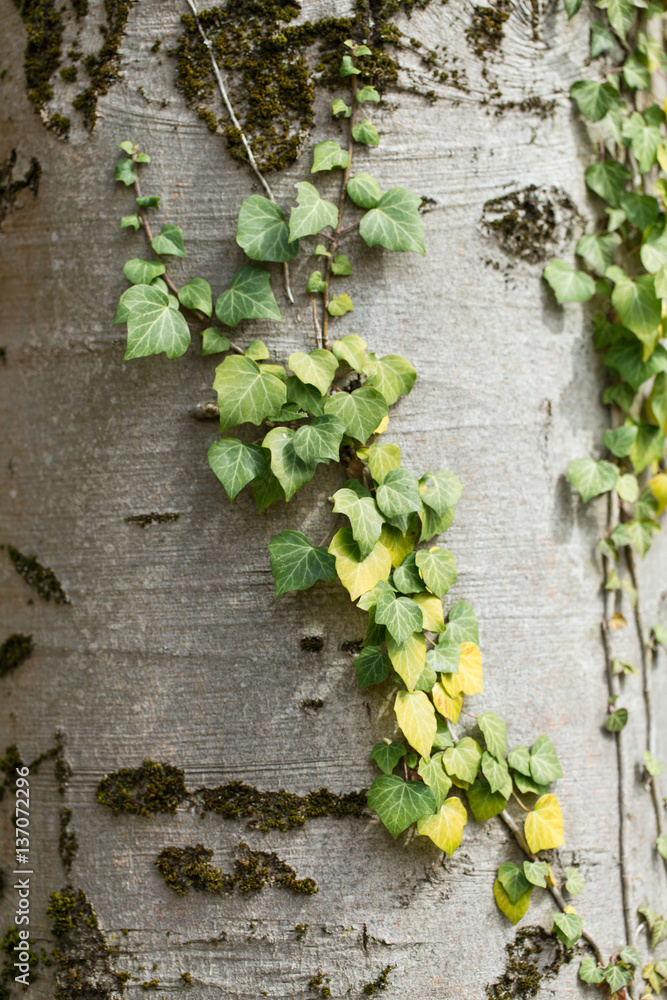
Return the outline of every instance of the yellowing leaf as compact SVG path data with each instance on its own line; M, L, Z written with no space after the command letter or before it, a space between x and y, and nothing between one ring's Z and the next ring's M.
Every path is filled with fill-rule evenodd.
M380 539L365 559L361 559L359 548L353 537L351 528L346 527L337 532L331 542L328 551L335 556L337 575L350 594L352 602L375 586L378 582L387 580L391 571L391 555Z
M427 836L442 850L451 856L461 842L464 827L467 822L467 812L459 797L454 796L445 800L439 811L434 815L421 817L418 821L418 833Z
M512 904L510 899L507 893L498 879L496 879L493 888L493 892L496 903L501 912L515 925L523 918L529 907L533 886L520 896L516 904Z
M558 800L554 794L546 794L538 799L532 812L527 815L524 829L526 841L532 853L564 845L563 818Z
M622 628L627 627L627 621L623 614L619 612L615 612L610 618L608 622L609 627L612 631L616 631Z
M428 631L435 632L444 632L445 627L444 622L443 608L441 600L433 595L423 592L414 595L412 599L421 609L423 617L423 628Z
M394 668L401 677L410 691L412 691L424 670L426 655L426 644L422 633L415 633L403 643L396 643L391 634L387 634L386 641L388 654Z
M406 556L414 550L417 535L416 531L409 529L404 535L398 528L385 524L380 535L380 543L383 544L390 554L392 566L398 567Z
M395 711L399 726L411 745L420 755L428 760L437 729L436 717L433 706L425 693L418 691L411 692L399 691L396 696L395 703Z
M658 508L656 512L659 516L667 507L667 474L660 473L649 480L648 487L651 491L658 501Z
M462 706L463 695L459 694L455 696L450 695L446 690L443 684L443 675L441 675L439 680L435 685L431 692L432 699L437 710L444 718L448 719L454 723L458 722Z
M471 695L483 692L482 662L481 653L477 645L471 642L462 642L458 673L448 675L447 684L453 696L460 694Z

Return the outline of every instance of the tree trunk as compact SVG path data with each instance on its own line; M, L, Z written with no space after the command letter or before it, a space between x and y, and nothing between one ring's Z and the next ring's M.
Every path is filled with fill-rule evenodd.
M160 219L182 225L189 256L174 266L177 281L201 274L221 293L244 258L234 239L237 209L259 184L174 86L175 47L186 5L148 0L132 7L120 40L120 76L99 96L94 130L71 108L69 134L57 135L76 87L53 74L54 95L34 114L24 71L27 15L7 0L2 8L2 270L2 462L1 641L13 634L33 637L34 652L0 681L2 747L15 743L25 764L61 741L60 754L31 774L32 947L54 950L49 895L69 884L84 892L98 919L60 951L60 961L38 967L30 997L46 997L76 969L108 999L121 992L115 973L129 972L126 996L186 992L197 998L364 996L385 968L388 998L480 997L510 969L503 996L521 995L507 943L541 943L537 932L522 939L496 908L492 893L495 869L522 855L500 819L466 826L462 847L450 860L426 838L402 835L395 843L371 813L317 816L283 831L203 809L206 790L238 781L261 792L332 792L331 808L355 813L347 794L368 788L376 773L368 752L394 723L383 695L358 691L349 647L364 637L364 618L338 583L275 599L266 545L276 532L292 527L319 541L331 525L329 498L346 476L338 465L324 466L295 498L258 516L247 490L230 504L205 459L217 425L192 413L210 399L215 363L192 346L184 358L123 361L123 334L111 326L126 258L148 255L142 234L118 229L118 219L132 210L132 191L112 182L119 142L131 139L151 154L143 190L163 195ZM626 944L619 870L619 825L624 818L632 908L667 909L665 869L654 848L656 819L640 771L646 723L640 678L627 678L622 815L615 738L604 731L607 695L598 540L605 519L604 499L583 508L563 476L569 461L599 447L607 417L600 402L603 375L585 306L557 307L540 274L553 256L572 257L575 238L595 215L582 178L593 147L566 95L589 57L587 14L568 22L560 3L500 2L492 18L460 0L434 1L394 17L403 34L399 77L373 111L382 145L360 152L356 169L370 169L384 188L405 184L424 198L427 257L359 250L353 279L355 310L336 329L362 334L378 353L401 353L415 364L419 382L393 413L388 432L416 472L445 467L459 474L465 491L447 541L457 558L460 577L446 601L469 599L479 617L486 686L470 711L494 710L507 720L510 746L549 734L566 774L558 785L567 843L553 863L557 875L575 865L586 882L576 908L607 956ZM317 895L288 891L275 861L262 891L177 895L153 862L164 848L203 844L223 873L247 859L241 844L276 856L319 887ZM109 810L95 799L100 779L148 759L185 771L177 811L145 816ZM272 280L285 323L247 323L235 333L241 345L262 336L275 362L315 345L309 298L301 291L314 264L305 257L291 270L296 306L286 300L277 265ZM314 127L297 162L269 175L279 204L293 204L293 184L308 177L313 142L337 135L328 110L334 91L316 87ZM638 572L643 627L666 615L665 542L658 540ZM548 942L535 985L560 997L579 995L578 960L558 967L559 948ZM105 13L92 2L79 22L67 8L62 58L78 26L86 52ZM8 545L53 571L67 602L47 578L33 587L15 571ZM303 0L299 21L350 14L354 3ZM524 924L552 929L553 899L537 892ZM640 663L631 610L625 607L631 626L614 635L614 653ZM10 792L3 802L4 870L15 869ZM75 829L79 843L69 875L62 866L59 836ZM17 896L7 875L0 932L13 922ZM653 674L655 706L665 695L664 662ZM334 180L320 174L320 190L334 197Z

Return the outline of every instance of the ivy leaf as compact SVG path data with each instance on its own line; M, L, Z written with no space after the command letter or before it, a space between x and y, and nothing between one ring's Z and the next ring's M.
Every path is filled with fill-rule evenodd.
M267 319L283 321L270 286L269 273L257 265L245 265L237 271L231 281L230 288L217 298L215 309L218 320L227 325L235 328L242 319Z
M151 245L154 251L159 254L172 255L183 258L187 255L184 246L182 230L178 226L171 224L164 224L161 229L159 234L151 240Z
M299 246L297 241L290 241L289 229L282 209L268 198L258 195L252 195L242 202L237 224L236 242L252 260L272 262L288 262L298 254Z
M359 497L352 489L342 488L333 494L334 504L333 511L347 516L350 522L353 537L358 546L361 557L365 558L374 548L380 537L384 520L377 507L373 497ZM338 417L326 416L321 420L334 420L345 429ZM383 618L376 614L376 620L383 624L389 624ZM409 629L409 633L417 629L420 625Z
M372 759L376 762L384 774L391 774L399 761L406 753L406 747L401 743L396 741L389 743L382 741L375 745L369 756Z
M435 815L425 815L420 818L417 825L419 834L429 837L437 846L451 857L454 852L460 845L464 828L467 822L467 814L464 806L458 797L453 796L445 800Z
M265 343L261 339L257 339L250 342L250 343L244 352L244 355L254 361L259 361L268 359L270 355Z
M352 129L352 133L353 139L357 142L377 147L381 141L376 126L369 120L367 119L354 125Z
M631 974L628 970L624 969L617 965L609 965L604 971L604 978L609 988L611 994L615 994L621 989L628 985L632 978Z
M628 220L640 229L644 230L650 225L656 222L660 214L660 206L656 198L650 195L638 194L634 192L625 192L621 197L621 207L625 213Z
M346 363L353 369L362 374L366 345L366 341L357 335L353 334L348 334L338 340L334 340L331 348L334 355L338 360Z
M296 183L298 207L291 210L289 229L290 240L295 240L303 236L313 235L328 226L335 230L338 222L338 209L333 203L321 198L317 188L307 182Z
M645 363L643 359L643 350L640 342L620 342L611 346L605 354L605 364L609 369L618 373L636 393L641 384L652 376L667 369L667 351L660 343Z
M634 21L636 13L636 6L629 0L597 0L596 7L606 10L610 25L619 36L624 40Z
M138 207L147 208L158 208L160 201L160 196L142 196L136 198L136 203Z
M328 397L324 405L325 412L338 416L345 424L347 433L353 438L363 443L367 440L388 413L388 406L384 396L375 389L368 386L364 386L349 393L340 392Z
M120 223L119 228L121 229L132 227L136 232L140 228L141 222L138 213L132 213L122 217Z
M185 320L180 312L170 307L168 296L160 290L148 285L134 285L120 300L130 308L127 320L127 348L124 356L126 360L165 352L168 358L172 359L182 356L188 348L191 339L189 329Z
M404 514L408 514L419 509L420 505L418 482L415 476L406 469L397 468L387 472L382 484L377 488L376 499L378 506L385 516L392 518Z
M642 422L638 425L637 436L630 449L630 457L635 473L639 474L652 463L661 461L664 451L664 433L660 427Z
M652 416L655 420L662 431L667 433L667 377L664 372L658 375L654 381L650 396L650 408Z
M470 604L465 601L459 601L453 605L449 612L447 625L445 637L459 643L466 642L478 643L479 639L478 623L474 612Z
M393 667L405 683L409 691L413 690L423 672L426 658L426 645L423 635L419 633L415 633L402 643L397 643L391 635L387 635L387 651Z
M518 771L514 771L513 778L518 790L523 793L534 794L538 796L542 796L548 792L548 785L539 785L530 777L525 775Z
M519 745L508 753L508 762L511 768L525 775L530 776L531 772L530 761L530 754L527 748L523 745Z
M633 947L626 945L621 950L619 954L620 961L634 968L638 967L640 963L639 956L637 950Z
M443 515L448 508L454 506L462 496L462 485L457 476L445 470L434 473L426 473L419 482L419 490L422 501L439 515Z
M470 737L465 737L444 752L443 760L446 771L450 775L470 783L474 782L479 769L482 757L482 750L479 744Z
M361 172L357 174L349 180L346 191L348 195L355 204L364 209L372 209L376 208L382 196L381 188L377 180L368 173Z
M208 450L208 456L209 466L223 485L230 500L234 499L241 489L265 471L267 462L263 449L254 444L246 444L235 437L225 437L218 441L213 441Z
M596 496L614 489L618 479L618 470L616 466L606 461L596 462L593 458L574 459L569 464L567 470L567 477L580 494L584 504Z
M546 794L538 799L533 810L526 816L524 830L526 841L532 853L564 845L563 824L561 809L556 796L552 794Z
M442 604L436 597L424 592L415 594L412 599L422 612L423 618L423 626L424 630L437 633L444 632L444 622Z
M317 581L333 582L335 578L335 566L333 557L322 547L312 545L308 538L299 531L287 530L274 536L267 546L270 553L271 571L276 581L275 598L289 591L297 591L309 589Z
M531 776L536 783L546 785L564 776L559 764L557 755L552 742L546 735L540 735L531 748L530 763Z
M243 423L248 422L258 425L266 418L274 415L286 401L285 384L277 377L260 366L251 359L243 356L229 356L217 367L213 387L217 394L220 413L221 430L224 431Z
M604 433L604 444L612 453L616 457L626 457L630 452L631 447L637 436L637 427L634 425L626 425L613 430L606 430Z
M588 187L614 208L618 208L625 184L632 176L629 170L617 161L609 159L599 163L592 164L585 170L585 180Z
M364 689L372 685L379 684L388 678L391 672L391 663L387 655L383 653L380 647L368 645L364 648L354 662L355 668L360 689Z
M133 259L126 262L123 268L123 272L128 281L135 285L150 285L155 278L164 273L166 269L165 265L158 261L151 261L140 259Z
M627 124L627 130L631 138L632 150L638 162L638 168L641 173L646 173L656 161L656 156L662 140L662 136L659 128L653 125L648 124L642 115L638 112L633 112Z
M655 294L654 276L650 275L642 275L635 279L631 279L618 267L608 268L607 275L616 283L612 295L612 302L624 326L632 331L648 347L652 349L659 335L659 327L662 316L662 304Z
M331 266L331 270L334 275L341 276L347 276L352 274L353 270L348 257L346 254L338 254L332 261Z
M500 865L497 874L497 879L501 884L513 906L516 905L519 900L524 894L530 890L531 884L526 877L522 868L510 862L506 862Z
M373 354L366 355L363 371L368 375L367 384L374 387L381 392L389 405L393 405L400 397L410 392L416 378L416 370L409 361L398 355L387 355L379 359Z
M360 222L359 233L368 246L380 245L391 251L415 251L425 256L424 237L424 224L418 210L422 199L412 192L402 187L389 189L379 200L376 206L365 213Z
M202 333L202 356L208 356L229 350L230 346L230 342L227 337L222 336L217 328L212 327L205 329Z
M437 733L433 745L432 750L444 749L454 744L446 722L442 718L437 718Z
M330 350L316 349L308 353L299 351L289 355L289 367L303 383L314 385L324 395L332 382L338 366L337 360Z
M566 868L566 875L565 890L571 895L577 895L584 889L584 883L582 877L576 869L572 868Z
M335 168L347 168L349 161L349 152L343 149L338 142L331 140L326 140L316 144L313 151L313 164L311 169L311 173L315 173L321 171L328 171Z
M581 6L583 0L565 0L565 8L569 20L577 13Z
M595 294L595 281L584 272L574 272L570 266L561 260L554 260L547 265L543 272L543 276L554 292L556 298L559 303L588 301Z
M571 948L579 939L583 930L583 924L581 918L575 913L556 913L553 919L553 928L554 932L567 948Z
M341 316L353 310L354 306L351 299L347 293L340 293L332 296L331 300L327 303L327 309L330 315L335 316Z
M645 750L643 754L643 758L646 770L650 776L658 776L664 772L664 765L647 750Z
M342 58L339 74L342 78L352 75L358 75L361 71L355 67L351 56L345 54Z
M375 615L376 621L386 626L393 639L400 645L406 641L413 633L421 630L423 625L423 617L420 607L407 597L397 597L390 591L386 591L378 598ZM428 757L428 752L422 755Z
M506 726L503 720L493 712L491 711L478 715L477 722L484 737L488 751L495 757L499 759L503 758L507 748L507 735Z
M435 712L432 704L425 692L417 691L397 691L394 707L399 726L410 744L420 755L428 760L433 741L437 731Z
M421 549L416 556L416 563L426 585L430 591L440 598L444 597L455 581L457 577L455 556L448 550L435 546L427 551Z
M601 84L594 81L587 80L575 82L570 89L569 95L577 104L582 115L592 122L600 121L612 107L621 103L619 92L610 84L606 83Z
M293 403L299 407L300 409L316 416L321 416L324 412L324 398L316 387L302 383L296 376L289 376L286 382L286 392L287 402Z
M199 278L193 278L178 290L178 298L182 305L189 309L201 311L209 318L212 314L212 296L210 284L205 279Z
M336 559L336 571L341 582L349 592L352 601L373 588L378 582L387 580L391 571L391 555L381 541L377 542L370 554L363 558L353 536L351 528L346 527L337 532L330 544L329 551Z
M432 689L432 696L434 704L437 710L444 718L448 719L454 723L458 722L463 700L463 694L451 695L446 688L443 678Z
M332 101L332 115L336 116L341 113L344 113L346 118L349 118L351 114L351 108L347 105L345 101L339 98L337 98Z
M401 456L400 448L394 444L374 444L369 448L368 457L368 463L370 472L374 482L378 485L382 485L386 476L390 471L400 468Z
M663 859L667 860L667 835L661 835L656 840L656 849Z
M617 43L612 33L602 24L595 22L590 25L590 54L591 58L595 58L600 55L615 49Z
M623 66L622 72L624 83L631 89L650 90L650 73L646 65L642 62L640 57L636 55L631 55L626 60Z
M345 428L344 424L339 418L332 415L324 415L315 418L312 422L299 428L295 433L293 444L294 449L299 458L306 463L315 463L330 460L337 461L339 457L340 447Z
M605 233L598 235L585 234L579 240L576 246L576 253L589 263L599 275L604 276L613 259L615 250L622 241L620 236L616 233Z
M312 479L316 469L316 463L306 463L297 454L293 445L294 431L285 427L274 427L264 438L262 446L271 452L271 469L285 492L285 498L288 502L294 494L304 485Z
M457 642L449 640L445 635L441 635L437 645L427 653L427 661L436 672L449 674L458 673L461 654L461 645Z
M622 707L610 714L605 723L605 728L610 732L618 733L624 728L628 720L628 710Z
M395 839L409 826L423 816L432 814L435 808L435 798L431 789L422 782L410 781L406 782L394 775L382 775L373 782L368 794L368 804L377 814L391 835Z
M483 822L501 813L507 804L508 797L498 792L492 793L489 784L483 776L478 776L470 788L466 791L467 799L476 822Z
M451 780L444 770L443 761L443 756L440 752L430 757L430 760L422 757L419 763L418 772L424 781L432 790L436 799L436 810L440 810L452 786Z
M357 103L364 103L369 101L376 102L380 102L380 95L374 86L367 85L357 91L356 97Z
M519 898L516 904L512 904L505 890L499 880L496 878L493 888L493 892L496 903L501 912L515 925L521 920L529 908L531 895L533 890L533 885L529 886L528 890Z
M605 973L603 969L597 966L595 962L592 958L583 958L579 968L579 978L584 982L591 984L599 984L603 982L605 977Z
M133 167L133 161L129 158L121 158L115 167L114 178L115 181L123 182L126 186L130 186L136 181L137 177Z
M546 887L546 878L549 872L549 866L546 862L532 861L527 860L523 862L523 871L527 881L536 886L541 887Z
M506 787L509 779L509 771L506 763L503 758L498 759L487 751L484 751L481 764L482 773L489 783L491 792L497 792Z
M640 255L642 263L646 270L654 274L667 265L667 229L657 225L650 225L643 237L643 244L640 251Z
M284 493L279 482L271 471L270 467L267 465L265 472L251 483L251 487L259 514L262 514L265 509L273 503L284 498Z

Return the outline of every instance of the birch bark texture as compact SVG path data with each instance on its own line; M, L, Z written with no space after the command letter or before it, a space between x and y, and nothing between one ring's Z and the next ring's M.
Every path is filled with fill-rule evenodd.
M205 460L216 423L193 419L193 409L210 400L215 358L201 358L195 344L178 362L156 357L124 363L122 338L111 323L127 257L147 255L141 236L117 229L133 198L112 179L119 141L136 140L153 157L143 187L162 194L163 219L183 226L189 255L170 270L179 277L206 276L220 293L244 258L233 237L240 202L259 186L174 88L174 48L186 3L143 0L132 7L120 46L121 76L98 102L99 119L91 134L73 119L67 142L47 129L27 100L23 65L26 28L13 2L1 0L1 153L6 180L2 195L2 414L1 639L14 632L34 637L32 656L0 681L2 747L15 743L26 762L50 747L61 730L72 771L63 797L46 764L32 778L33 943L52 951L47 897L69 883L86 892L129 998L146 994L238 999L367 996L385 968L387 998L479 998L511 974L498 996L522 996L506 950L524 924L550 929L554 902L545 892L516 930L497 912L491 890L497 865L521 854L499 819L467 826L461 847L450 860L424 837L392 838L371 815L316 818L288 831L255 829L183 802L174 815L115 815L95 800L101 777L149 758L183 769L188 790L241 781L262 791L346 793L367 788L376 772L367 755L393 718L381 694L359 692L348 648L363 637L364 620L338 584L274 600L266 543L280 530L296 528L318 541L331 525L329 497L343 482L344 472L325 466L293 500L257 516L251 495L229 503ZM557 785L567 841L553 868L578 867L586 886L575 902L585 926L609 955L626 944L619 867L619 786L614 738L603 730L607 699L597 538L605 518L604 500L582 507L563 475L569 461L599 448L607 417L600 403L603 375L584 306L558 307L539 275L552 255L572 259L575 237L597 216L582 179L594 148L566 94L588 60L588 13L568 23L561 4L543 0L502 3L498 44L484 48L471 32L481 10L464 0L435 1L394 18L403 35L398 82L374 111L382 146L358 150L356 168L370 170L385 188L405 184L423 197L428 257L356 252L353 313L336 322L340 333L360 333L378 353L402 353L415 364L419 382L394 410L387 436L411 456L414 472L447 467L460 476L465 492L447 538L461 571L447 602L468 599L479 617L486 686L469 711L493 710L507 720L510 746L550 735L566 775ZM622 702L628 707L623 804L631 905L667 911L667 879L654 847L655 818L640 768L647 727L640 679L627 679ZM231 873L240 842L273 853L320 887L315 895L294 894L277 884L252 893L176 895L153 864L164 847L205 844L218 867ZM246 323L235 339L264 338L275 362L316 345L309 298L302 292L312 263L306 257L291 269L296 306L286 301L277 265L272 280L285 323ZM294 183L307 175L313 143L334 136L327 91L317 89L315 126L296 164L270 177L277 200L285 208L294 203ZM640 607L645 627L667 619L666 545L659 539L640 568ZM16 574L7 545L52 568L71 603L45 602ZM584 996L574 960L536 977L536 996ZM80 843L69 876L58 853L59 815L66 806ZM300 20L348 16L351 1L302 0ZM11 796L4 796L2 867L13 870ZM58 966L39 966L31 997L51 997ZM616 634L614 655L641 662L632 627ZM650 666L656 713L667 692L663 654ZM13 922L14 894L5 888L1 930ZM20 184L35 159L41 168L38 191ZM667 737L659 727L657 753L667 757ZM324 176L320 190L331 197L335 181ZM647 962L646 936L636 941Z

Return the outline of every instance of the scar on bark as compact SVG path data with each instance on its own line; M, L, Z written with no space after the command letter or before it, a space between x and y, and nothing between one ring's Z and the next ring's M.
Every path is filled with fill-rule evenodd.
M16 203L19 195L23 190L30 190L35 197L37 197L42 169L38 160L33 157L30 162L30 166L22 178L14 176L17 159L16 149L12 149L9 155L0 165L0 225L8 215L18 207Z
M40 563L35 555L27 557L14 547L10 545L6 549L17 572L23 577L27 584L35 590L42 599L48 602L52 600L56 604L71 604L54 572Z

